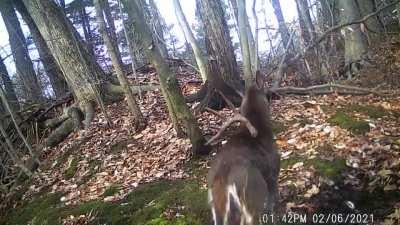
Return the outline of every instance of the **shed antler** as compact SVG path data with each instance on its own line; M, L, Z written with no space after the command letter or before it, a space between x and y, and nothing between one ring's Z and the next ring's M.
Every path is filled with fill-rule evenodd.
M223 125L217 133L216 135L215 135L210 139L206 142L206 146L211 144L222 135L225 130L232 124L236 122L241 122L246 126L250 133L252 137L256 137L258 133L256 129L247 118L240 114L231 101L221 92L218 92L228 105L234 112L234 117L229 120L223 124ZM217 115L221 117L217 112L216 116ZM215 111L211 113L215 113Z

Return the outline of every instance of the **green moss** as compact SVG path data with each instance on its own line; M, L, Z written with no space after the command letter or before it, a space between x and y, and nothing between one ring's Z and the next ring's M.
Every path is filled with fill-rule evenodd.
M151 184L143 185L136 190L130 193L123 201L117 202L92 201L73 206L66 206L60 203L61 194L50 194L27 203L9 213L6 220L7 224L14 225L24 225L28 224L37 225L42 225L47 224L52 225L60 224L61 219L72 215L77 216L90 213L95 216L94 220L89 224L126 225L148 225L153 224L162 225L195 225L206 224L210 222L209 207L208 209L206 190L202 190L196 181L181 180L179 181L161 181ZM167 218L163 213L170 210L178 212L181 216L177 218Z
M57 213L58 209L57 209L60 199L62 195L59 193L52 193L54 194L49 194L26 203L20 208L17 210L13 210L9 217L13 219L7 219L7 224L11 225L24 224L40 225L49 224L57 224Z
M85 183L90 180L91 177L98 172L101 161L96 159L95 160L91 160L89 163L89 172L84 176L81 179L81 180L76 184L81 185Z
M291 158L281 160L281 167L282 169L286 169L290 167L299 162L303 162L304 166L308 167L312 166L317 170L318 174L329 179L334 181L338 181L341 177L342 172L347 168L346 163L344 159L337 159L333 161L324 160L319 158L309 159L305 158L301 156L294 155L290 157Z
M354 105L350 105L346 106L347 110L350 111L356 112L363 113L367 115L371 118L377 119L375 118L381 118L387 115L389 115L389 112L385 109L383 107L379 107L370 105L364 105L352 104Z
M307 160L306 165L309 166L313 166L321 176L325 177L336 182L340 180L343 172L347 167L344 159L336 159L332 161L331 161L315 158L316 159L311 159Z
M299 162L305 161L306 159L302 157L298 156L291 156L290 158L284 159L281 160L281 164L280 164L282 169L286 169Z
M272 130L274 134L279 134L281 132L286 130L286 128L285 124L279 121L272 121Z
M67 169L64 173L64 178L67 179L67 180L73 178L78 168L78 162L79 162L77 158L73 157L75 158L72 158L71 163L70 163L68 168Z
M341 112L336 112L332 117L328 119L328 122L332 125L337 125L344 129L346 129L350 131L355 134L363 134L371 130L368 122L365 121L360 119L356 119L351 117L345 113Z
M108 187L105 191L103 195L105 197L112 196L117 193L118 193L119 189L120 191L120 186L118 185L112 185Z

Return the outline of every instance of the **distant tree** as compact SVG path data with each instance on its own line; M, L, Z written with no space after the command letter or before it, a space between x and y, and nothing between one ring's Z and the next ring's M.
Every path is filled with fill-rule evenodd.
M124 72L123 68L123 64L120 57L119 53L118 46L112 36L110 31L107 31L106 24L104 18L104 14L106 14L104 6L105 6L104 1L102 5L102 0L94 0L94 4L98 23L100 32L102 35L116 72L119 81L125 93L127 100L128 106L132 115L134 119L134 124L137 129L141 129L144 127L145 123L144 119L139 107L138 103L137 103L130 87L129 82Z
M149 9L147 12L148 12L147 17L148 22L151 28L151 31L154 37L155 42L159 48L161 53L164 58L168 58L168 52L165 39L165 31L167 27L166 24L159 11L156 4L155 4L154 0L149 0L149 4L148 5L144 3L145 5L141 7L145 7Z
M357 73L359 68L360 64L363 60L363 56L367 51L367 41L365 36L362 32L359 24L354 24L354 25L343 27L342 31L344 35L345 43L345 63L346 65L348 78L351 78L353 74ZM342 23L346 23L351 22L355 20L360 19L361 15L355 0L339 0L339 5L341 14L340 15L342 19Z
M145 16L140 5L140 0L123 0L124 7L126 8L129 16L135 22L134 27L139 36L140 43L150 61L155 67L160 80L162 91L168 107L170 117L173 123L174 127L178 134L186 134L190 139L193 149L195 155L208 153L208 149L204 147L205 140L203 136L195 118L187 106L174 73L170 69L160 53L160 49L155 46L155 42L153 38L151 30L145 21Z
M365 21L364 25L366 28L366 33L371 42L375 42L379 41L382 35L383 29L382 23L379 20L378 16L376 15L377 16L372 16L372 17ZM373 0L357 0L358 6L360 11L361 17L367 16L368 14L372 13L376 10L375 1Z
M273 8L274 8L274 13L277 19L279 27L279 32L283 41L283 46L287 46L290 36L289 31L286 25L281 8L280 1L278 0L271 0Z
M256 56L256 52L255 54L256 49L255 42L252 31L251 32L251 27L248 19L244 20L247 32L247 38L249 45L250 56L252 63L252 67L253 73L256 69L256 66L253 62ZM230 0L229 2L231 5L232 9L231 9L236 20L237 32L240 33L238 11L238 7L237 0ZM239 44L241 44L240 42L239 40ZM257 58L258 60L258 55Z
M118 41L116 31L116 29L113 16L112 15L112 9L108 0L100 0L100 5L101 5L104 12L104 16L106 28L108 35L110 36L112 45L116 52L116 55L119 61L121 61L121 55L120 51L118 47Z
M112 84L110 80L105 78L105 74L95 59L84 46L70 21L54 1L47 0L23 0L24 4L43 37L47 42L50 50L64 74L74 96L77 105L84 114L84 125L87 130L94 116L96 102L108 120L104 104L104 98L115 96L118 88L121 94L121 87ZM78 113L69 113L70 118L64 122L49 137L46 142L46 145L53 145L62 140L77 127L75 121L81 117L73 116ZM77 107L71 107L70 112L77 112Z
M16 13L12 4L12 0L2 0L0 3L0 11L8 33L9 35L9 41L15 64L17 72L20 78L23 82L23 88L25 91L25 99L32 102L39 102L43 100L41 89L29 54L25 37L22 31L21 26Z
M236 60L230 34L226 20L224 11L221 0L197 0L199 9L205 32L206 46L208 54L214 59L211 63L211 70L212 76L218 76L230 87L240 90L242 85L241 84Z
M14 111L19 110L19 104L18 99L15 92L14 87L14 86L11 80L5 64L1 56L0 57L0 75L1 81L4 86L5 92L5 96L7 100L10 104L10 106ZM0 86L1 88L1 84Z
M252 76L253 72L252 71L252 67L250 49L250 45L248 36L249 28L247 27L248 21L248 17L246 11L246 5L245 0L236 0L237 4L238 12L239 37L241 46L242 58L243 58L244 78L246 87L248 87L252 84L253 80Z
M207 57L203 52L200 47L197 40L196 40L187 20L184 14L181 6L179 0L174 0L175 12L180 23L182 29L189 43L193 50L194 54L203 82L207 80L210 75L208 73L209 71L207 67Z
M94 55L95 53L95 37L91 26L91 22L92 18L89 15L86 10L86 7L91 6L92 6L92 1L88 0L74 0L68 4L68 7L66 8L66 12L70 14L73 20L72 21L79 24L82 28L87 47L88 50L90 54Z
M68 91L68 87L62 72L51 53L49 48L45 40L40 33L40 32L36 25L23 4L22 0L14 0L14 4L16 8L26 23L29 29L38 52L44 68L49 79L54 92L56 97L59 98L64 97Z
M308 0L296 0L296 4L299 17L299 21L302 33L302 36L306 46L308 46L315 38L315 28L312 20L310 14L310 8L308 4Z

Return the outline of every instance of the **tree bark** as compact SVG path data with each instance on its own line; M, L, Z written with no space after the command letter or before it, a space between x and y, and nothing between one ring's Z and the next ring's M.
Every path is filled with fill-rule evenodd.
M88 47L89 51L91 55L95 55L92 31L91 30L90 22L88 18L88 14L87 14L85 5L82 5L82 7L80 10L79 14L80 14L82 26L86 43Z
M0 11L2 15L7 31L9 35L9 40L16 67L17 73L23 82L24 86L26 100L33 102L41 102L43 98L40 86L31 60L29 55L27 46L25 38L23 33L16 13L14 10L11 0L4 0L0 2Z
M248 87L252 84L252 71L250 51L248 35L248 29L246 25L247 23L248 25L248 19L246 11L246 4L244 0L236 0L238 9L238 18L239 36L243 61L244 74L245 86Z
M187 106L174 73L169 68L162 57L158 48L154 45L154 41L150 30L145 21L143 12L138 4L139 0L123 0L124 7L126 8L129 16L135 21L134 26L138 34L142 46L145 51L147 56L155 67L159 77L163 94L166 100L170 116L174 124L176 129L183 129L188 136L192 144L194 155L207 153L210 151L204 146L205 140L202 135L195 118L190 111Z
M193 50L196 61L199 68L200 74L204 83L206 81L210 75L209 76L207 65L207 55L206 57L200 48L200 47L197 41L194 36L194 35L184 14L180 4L179 0L174 0L175 12L180 23L182 29L185 35Z
M152 32L155 36L154 40L155 38L158 47L159 47L161 54L164 58L168 58L168 50L166 44L165 38L164 37L165 23L163 20L159 11L156 4L155 4L154 0L149 0L149 5L151 12L150 25L151 23L153 30Z
M303 36L306 37L305 39L306 46L310 44L313 39L314 41L315 33L315 28L312 22L311 16L310 15L310 11L308 3L308 0L296 0L297 10L298 10L299 18L301 24Z
M107 32L103 13L104 11L102 7L101 0L94 0L94 4L96 13L97 20L99 27L100 33L101 33L105 43L113 64L120 84L124 90L127 100L128 106L131 112L134 119L134 124L137 129L143 129L145 122L143 116L137 103L130 87L129 82L127 78L124 73L121 59L119 54L119 50L116 47L111 34Z
M207 53L216 62L210 62L210 64L217 64L212 66L211 70L212 77L217 76L229 86L240 91L242 89L237 64L231 39L225 16L220 0L197 0L198 4L199 10L205 31Z
M15 92L14 87L11 80L6 67L0 55L0 76L3 84L5 88L5 94L6 98L10 104L12 110L17 111L19 110L19 102Z
M363 55L367 52L367 44L366 39L362 32L360 27L357 23L353 25L341 28L345 38L345 62L347 70L347 75L349 79L353 76L352 75L358 72L358 68ZM360 19L360 13L357 7L355 0L339 0L340 13L341 12L342 23L346 23L354 21Z
M278 0L272 0L272 5L274 9L274 13L277 19L279 26L279 32L281 36L284 46L287 46L287 44L289 41L290 36L289 31L286 25L281 8L280 1Z
M14 0L14 4L16 8L26 23L29 29L31 34L34 41L44 68L49 79L56 97L57 98L61 98L65 96L68 91L68 87L62 72L56 62L50 51L50 50L36 25L23 4L22 0Z
M252 33L250 24L248 19L246 20L245 20L247 31L247 37L249 45L250 55L250 56L252 63L252 68L253 74L256 69L255 61L253 61L257 54L256 53L256 46L255 41L253 37L253 33ZM238 26L238 33L240 32L239 29L238 13L238 9L237 0L232 0L228 1L231 3L233 13L236 21L236 25Z
M372 17L365 21L364 25L365 25L367 29L366 31L370 40L370 42L375 42L379 41L382 35L381 35L383 28L381 23L379 20L378 15L376 15ZM362 17L366 16L367 15L376 11L375 3L374 0L357 0L358 6Z
M253 0L252 9L253 19L254 17L255 23L254 41L254 46L250 45L251 48L254 48L254 55L252 56L253 64L253 76L260 70L259 53L259 47L258 43L259 35L259 27L258 23L259 21L256 10L256 6L257 0ZM250 32L251 34L251 31Z
M116 33L116 29L113 16L112 17L111 8L108 0L101 0L101 2L100 3L103 9L106 22L108 26L106 30L107 30L108 34L110 37L112 42L111 42L116 52L117 58L119 61L123 61L121 59L121 55L120 51L118 47L118 42Z
M105 86L109 85L109 81L104 79L105 75L101 68L79 39L78 34L74 29L71 23L63 12L53 1L47 0L24 0L23 2L32 18L39 29L43 37L47 42L50 50L64 74L67 82L74 94L75 99L80 105L83 110L95 102L99 103L102 111L106 114L103 104L102 99L106 93L103 92ZM85 112L87 118L91 117L91 111Z
M26 167L21 159L17 156L16 152L17 152L12 143L10 139L3 126L3 121L0 121L0 132L5 140L7 147L5 147L5 149L9 156L16 166L18 166L28 177L32 176L32 172Z

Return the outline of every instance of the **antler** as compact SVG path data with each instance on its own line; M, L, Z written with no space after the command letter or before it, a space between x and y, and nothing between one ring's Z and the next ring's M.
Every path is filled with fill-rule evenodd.
M236 122L241 122L245 124L250 133L252 137L256 137L258 135L258 131L256 129L246 117L242 116L229 99L221 92L219 92L219 93L228 105L234 112L235 114L233 118L223 124L223 125L216 135L215 135L210 139L206 142L206 145L209 145L221 136L226 129L232 124ZM220 114L213 110L209 109L207 110L221 117Z

